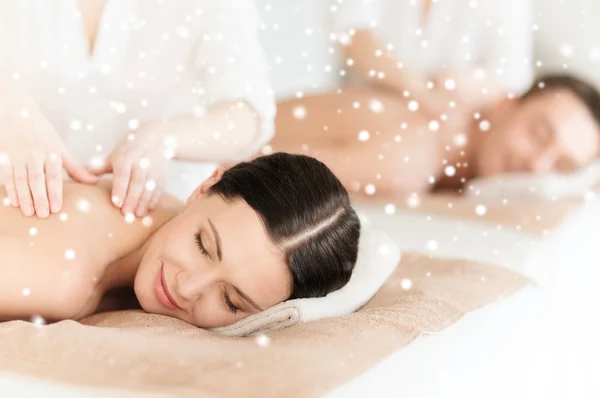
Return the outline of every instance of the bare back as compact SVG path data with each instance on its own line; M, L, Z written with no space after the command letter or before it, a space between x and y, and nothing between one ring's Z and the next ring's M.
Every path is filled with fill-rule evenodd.
M93 186L64 182L64 204L62 212L43 219L22 216L19 210L3 203L0 207L0 268L3 276L0 280L0 320L28 318L33 315L39 315L51 320L72 318L95 309L104 291L98 292L97 288L108 265L133 251L145 242L154 231L180 211L182 203L170 197L164 197L159 207L144 220L127 220L110 202L110 187L103 185ZM83 308L97 292L101 294L90 308ZM0 187L0 202L7 196L4 187Z
M445 163L452 164L459 160L458 152L462 151L453 144L454 137L467 128L465 120L450 113L445 121L437 120L422 109L411 109L407 100L394 92L365 88L348 88L340 94L334 93L307 97L279 102L276 123L277 133L270 145L276 150L313 156L327 164L351 192L369 192L368 186L376 187L377 194L392 195L428 191L434 188L431 178L445 187L459 187L462 170L457 169L454 178L448 178L444 173Z

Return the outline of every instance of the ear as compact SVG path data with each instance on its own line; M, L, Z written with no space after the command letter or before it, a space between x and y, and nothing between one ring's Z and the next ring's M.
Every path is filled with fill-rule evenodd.
M218 168L212 173L210 177L197 187L187 200L185 205L188 206L196 199L200 196L205 194L213 185L220 181L224 173L224 169Z

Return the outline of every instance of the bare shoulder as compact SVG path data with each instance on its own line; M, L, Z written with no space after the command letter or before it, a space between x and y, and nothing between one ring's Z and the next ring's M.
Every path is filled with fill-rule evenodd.
M132 215L127 217L111 203L111 181L103 181L96 185L87 185L70 182L65 182L63 213L58 215L59 222L63 222L69 230L69 234L73 234L75 230L81 231L85 230L90 239L89 243L92 247L92 240L97 249L111 248L111 257L123 255L136 248L161 226L181 211L183 204L172 195L163 195L157 208L147 216L142 219L136 218Z
M20 319L34 314L43 316L48 319L63 319L75 316L94 291L95 277L101 275L106 265L139 247L153 232L179 212L182 204L168 195L163 198L159 207L144 220L128 220L110 203L110 186L103 184L92 186L66 182L64 186L64 201L62 211L45 219L22 216L20 210L11 206L0 205L0 271L4 277L0 279L0 319ZM0 187L0 201L6 197L6 191Z

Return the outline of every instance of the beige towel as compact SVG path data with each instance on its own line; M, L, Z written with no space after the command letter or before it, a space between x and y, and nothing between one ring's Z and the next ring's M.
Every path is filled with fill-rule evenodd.
M496 267L464 261L434 260L423 257L405 255L398 268L370 302L353 314L301 324L254 338L232 338L196 328L171 318L137 312L122 312L93 315L81 324L70 321L40 327L24 322L11 322L0 325L0 370L49 379L70 384L126 389L134 392L160 394L166 397L317 397L350 380L396 350L408 344L423 333L438 333L467 313L511 294L530 282L515 273Z

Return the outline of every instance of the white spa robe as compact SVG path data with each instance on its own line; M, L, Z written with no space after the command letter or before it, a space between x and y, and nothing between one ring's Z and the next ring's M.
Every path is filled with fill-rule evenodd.
M118 140L139 124L162 117L201 113L209 105L223 101L246 100L261 117L262 129L253 149L257 150L271 138L274 130L275 100L268 81L266 60L258 39L258 17L253 0L108 0L99 23L95 45L91 54L77 0L19 0L15 1L0 1L0 73L11 78L31 95L60 134L75 157L85 163L109 154ZM214 170L215 164L196 164L176 162L170 170L168 190L182 197L192 192L199 182Z
M392 46L398 60L409 70L416 70L434 78L443 67L479 73L484 73L499 82L506 92L518 94L526 90L533 80L533 10L530 0L431 0L429 13L423 22L423 0L341 0L336 13L336 31L340 36L352 29L372 28L386 45Z

